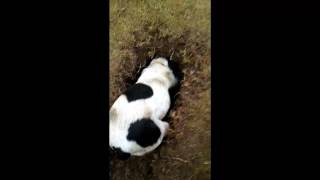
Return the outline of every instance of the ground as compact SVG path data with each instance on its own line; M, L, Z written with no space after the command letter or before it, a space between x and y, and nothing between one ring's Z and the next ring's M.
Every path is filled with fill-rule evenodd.
M184 75L180 90L176 96L177 98L166 120L170 123L171 129L168 136L159 148L143 157L133 157L126 161L120 161L112 157L111 164L111 175L113 180L177 180L181 179L194 180L210 179L211 167L211 146L210 89L211 85L210 52L210 0L204 0L111 0L110 5L110 93L109 107L122 92L135 82L139 71L145 64L147 59L155 56L170 56L173 52L173 60L179 63Z

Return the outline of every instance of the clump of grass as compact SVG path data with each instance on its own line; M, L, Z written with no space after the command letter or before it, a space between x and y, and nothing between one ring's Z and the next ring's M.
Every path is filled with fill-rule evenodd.
M112 0L110 3L110 57L111 61L131 61L135 58L130 53L144 52L146 54L137 58L146 58L146 55L150 56L155 50L160 54L167 54L174 50L180 58L181 64L192 64L196 62L195 67L203 63L199 56L209 53L210 45L210 0L182 0L172 1L168 0L164 1L154 0ZM195 57L200 60L194 60Z
M134 42L140 41L138 44L142 45L146 41L151 39L149 32L159 31L158 38L169 36L173 38L178 38L187 31L193 34L191 38L199 40L201 39L206 41L209 46L208 40L210 35L210 0L180 0L172 1L168 0L164 1L154 0L112 0L110 3L110 45L111 57L118 55L117 50L124 46L131 46L137 43ZM140 32L138 39L134 36L133 32Z

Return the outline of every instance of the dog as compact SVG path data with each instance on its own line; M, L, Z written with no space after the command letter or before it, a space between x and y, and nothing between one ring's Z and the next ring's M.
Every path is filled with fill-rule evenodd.
M169 123L162 120L168 112L171 105L172 98L170 95L169 90L177 86L181 78L179 75L177 64L167 58L160 57L152 60L150 63L142 72L136 83L121 95L113 104L109 112L109 146L117 155L119 159L127 159L131 156L142 156L156 149L161 143L168 131L169 127Z

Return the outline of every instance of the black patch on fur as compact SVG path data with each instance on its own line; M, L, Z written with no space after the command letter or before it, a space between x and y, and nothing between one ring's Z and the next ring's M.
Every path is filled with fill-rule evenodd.
M153 91L151 87L147 85L141 83L137 83L130 87L124 94L126 95L128 102L129 102L141 99L146 99L152 97L153 93Z
M152 120L148 119L141 119L131 124L129 130L128 129L129 132L127 138L130 141L136 141L140 146L145 147L151 146L157 142L161 134L161 132L159 128Z
M168 115L170 111L173 107L175 104L176 99L179 97L178 92L180 91L181 83L184 77L184 75L180 66L177 60L170 60L170 56L167 56L165 55L169 53L159 53L161 54L155 53L156 54L152 57L147 57L145 61L145 64L140 68L135 77L136 78L130 79L132 80L127 82L130 84L132 84L136 82L141 75L144 69L148 67L154 59L159 58L161 57L166 59L168 62L169 67L172 71L178 82L175 86L170 88L169 91L171 102L170 108L166 115L162 120L167 121Z

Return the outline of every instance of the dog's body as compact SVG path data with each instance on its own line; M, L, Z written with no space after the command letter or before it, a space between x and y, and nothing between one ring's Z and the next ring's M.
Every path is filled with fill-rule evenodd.
M162 120L169 110L171 102L169 93L169 89L177 84L178 79L170 68L169 61L164 58L157 58L152 60L149 66L143 70L141 75L136 83L117 99L110 110L109 133L109 146L116 149L127 158L131 155L137 156L141 156L156 149L161 143L169 127L168 123Z

